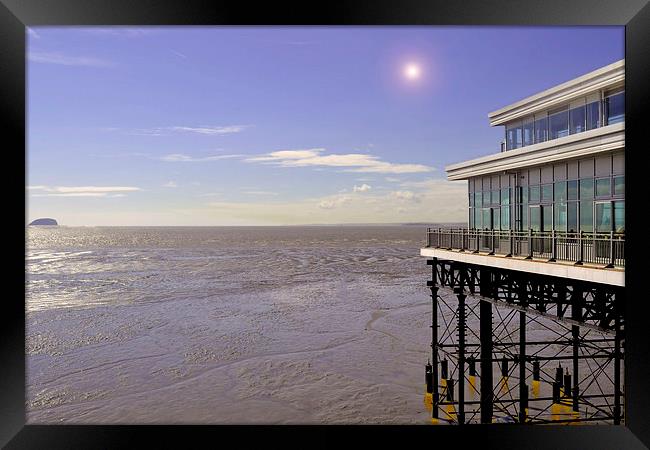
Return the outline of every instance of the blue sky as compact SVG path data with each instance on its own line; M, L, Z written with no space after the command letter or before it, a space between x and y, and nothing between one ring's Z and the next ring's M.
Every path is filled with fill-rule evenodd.
M65 225L274 225L315 223L428 222L465 221L466 213L466 182L446 182L444 165L497 152L504 128L488 126L487 114L510 103L620 59L624 58L624 27L256 27L36 27L27 31L28 63L28 220L52 216ZM410 64L416 66L418 75L410 79L405 72Z

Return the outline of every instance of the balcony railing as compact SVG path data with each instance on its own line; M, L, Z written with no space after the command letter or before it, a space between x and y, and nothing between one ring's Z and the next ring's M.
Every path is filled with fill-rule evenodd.
M470 230L462 228L455 229L427 228L427 237L426 246L432 248L451 249L476 253L483 252L494 255L515 256L522 256L528 259L541 258L551 262L558 261L568 261L579 265L584 263L601 264L609 268L625 266L624 247L624 234L611 232L607 233L591 233L583 232L573 233L554 231L543 232L535 231Z

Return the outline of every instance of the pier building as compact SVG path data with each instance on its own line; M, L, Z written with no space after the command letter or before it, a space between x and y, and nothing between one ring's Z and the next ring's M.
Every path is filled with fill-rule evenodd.
M432 419L461 424L474 422L559 423L591 422L620 424L623 420L623 382L625 267L625 117L624 59L530 96L488 114L490 125L503 127L504 137L488 155L446 166L448 180L467 180L467 227L451 229L427 229L426 242L420 253L431 266L432 328L432 362L426 368L427 390L432 400ZM440 295L440 289L453 289L456 300L451 303ZM467 399L473 387L479 390L480 398ZM503 392L504 379L508 384L507 394Z

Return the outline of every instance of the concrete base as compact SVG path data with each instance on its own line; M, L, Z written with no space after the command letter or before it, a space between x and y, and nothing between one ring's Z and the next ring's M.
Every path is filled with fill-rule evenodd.
M421 248L420 255L427 257L434 257L445 260L450 260L485 266L526 272L538 274L619 286L625 286L625 272L623 268L617 268L609 269L587 264L577 266L569 262L548 262L544 260L528 260L521 257L507 257L500 255L489 255L482 253L460 252L456 250L449 250L434 248Z

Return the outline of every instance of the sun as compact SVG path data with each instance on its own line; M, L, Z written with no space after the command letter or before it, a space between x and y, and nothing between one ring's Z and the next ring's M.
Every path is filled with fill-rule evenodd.
M419 78L421 74L421 70L419 66L417 64L413 63L408 63L404 68L404 75L407 79L411 80L415 80Z

